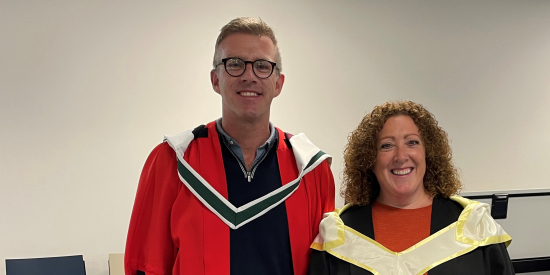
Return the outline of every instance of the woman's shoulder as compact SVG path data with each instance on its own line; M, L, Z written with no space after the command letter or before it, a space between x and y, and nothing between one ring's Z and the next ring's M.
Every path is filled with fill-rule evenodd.
M448 198L435 197L432 204L431 225L431 230L430 230L432 234L457 221L461 214L464 208L458 201Z
M436 197L433 199L432 208L432 212L436 215L440 214L446 217L451 217L455 219L455 221L456 221L464 209L464 206L462 205L457 201L450 198L446 198Z
M348 205L344 207L340 213L340 217L343 223L347 226L354 229L362 234L372 238L374 237L374 233L372 219L372 207L371 203L366 205Z
M372 210L372 206L371 204L363 205L354 205L348 204L339 210L339 216L343 219L341 220L359 217L364 217L364 215L371 215Z

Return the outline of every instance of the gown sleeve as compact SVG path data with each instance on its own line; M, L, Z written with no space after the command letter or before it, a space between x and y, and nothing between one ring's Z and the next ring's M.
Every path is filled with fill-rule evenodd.
M429 275L456 275L461 274L484 275L511 275L515 274L514 269L506 248L503 243L499 243L486 246L482 246L470 252L435 267L428 272Z
M319 251L312 248L311 258L308 271L308 275L371 275L374 274L367 270L335 257L328 253L324 251Z
M323 251L319 251L314 249L311 249L310 263L309 264L308 275L330 275L329 260L327 257L328 255L329 254Z
M329 165L327 161L324 161L317 169L319 169L319 177L318 181L321 185L320 191L321 205L322 209L319 216L315 218L314 223L315 224L312 236L316 236L318 233L318 226L324 216L321 214L333 211L335 207L335 195L334 178ZM323 251L318 251L311 248L310 263L309 261L308 275L327 275L331 274L329 271L329 254Z
M323 217L323 213L332 212L335 208L335 187L333 174L327 161L324 161L319 167L321 174L320 178L321 186L321 193L320 197L322 198L322 213L319 218L317 225L318 225ZM314 237L317 233L313 235Z
M171 274L177 252L171 236L170 222L172 206L181 187L177 171L177 164L175 152L171 149L167 143L162 143L151 152L143 168L138 187L130 222L125 251L125 274L130 275L144 274L149 275L164 275Z
M506 246L502 243L486 246L484 249L485 270L485 274L507 275L511 274L515 274L512 263L510 258Z

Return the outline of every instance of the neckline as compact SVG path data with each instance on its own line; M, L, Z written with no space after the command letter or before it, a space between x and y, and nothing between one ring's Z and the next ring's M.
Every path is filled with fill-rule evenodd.
M416 211L422 211L428 208L431 208L433 204L433 202L430 204L429 205L418 208L401 208L388 205L375 201L372 206L375 207L384 208L382 209L393 211L401 211L405 212Z

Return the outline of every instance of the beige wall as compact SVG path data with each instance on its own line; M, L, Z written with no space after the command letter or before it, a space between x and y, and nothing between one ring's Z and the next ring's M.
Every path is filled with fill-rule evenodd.
M164 134L175 134L220 117L220 99L210 86L209 73L215 39L222 25L237 16L259 16L273 26L280 41L286 78L283 94L273 102L272 120L276 125L291 133L305 132L312 141L334 157L333 168L337 184L341 182L342 152L348 134L372 107L387 100L408 99L422 103L433 112L451 137L455 160L462 173L467 191L549 188L550 176L547 172L550 159L550 1L264 1L156 1L0 1L0 275L5 273L4 258L84 254L89 275L106 275L108 254L123 252L127 227L140 170L150 150L161 141Z

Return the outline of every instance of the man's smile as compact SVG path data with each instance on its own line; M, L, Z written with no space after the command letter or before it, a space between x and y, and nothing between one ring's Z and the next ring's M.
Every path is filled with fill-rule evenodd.
M241 91L243 92L238 92L238 94L244 97L256 97L261 95L255 92L247 91Z

